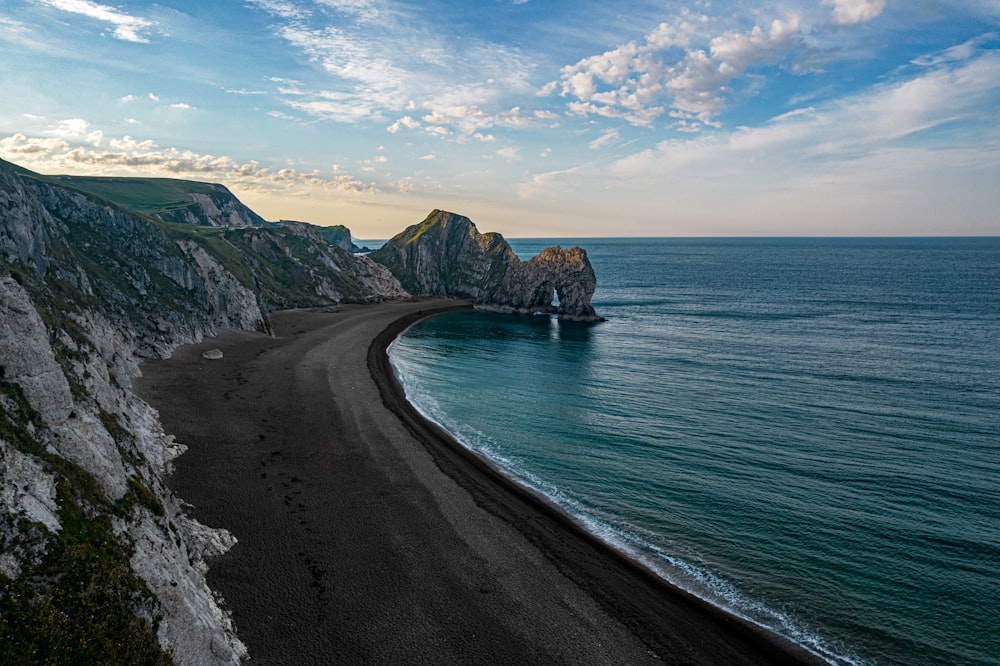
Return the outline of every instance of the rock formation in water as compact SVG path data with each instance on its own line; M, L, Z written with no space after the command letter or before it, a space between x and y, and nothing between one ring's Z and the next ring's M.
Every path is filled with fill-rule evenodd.
M551 246L527 261L520 261L503 237L496 233L480 234L471 219L435 209L422 223L409 227L368 256L389 268L407 290L414 294L446 295L469 299L482 308L521 313L557 313L560 319L591 322L600 320L590 302L596 286L596 278L585 251L578 247L567 249ZM558 297L558 307L552 302Z

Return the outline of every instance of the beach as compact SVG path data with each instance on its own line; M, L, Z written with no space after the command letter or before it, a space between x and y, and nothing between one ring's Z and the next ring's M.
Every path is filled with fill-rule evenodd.
M393 663L586 663L791 664L820 662L805 650L682 592L594 538L543 499L510 482L414 410L405 399L386 358L385 347L412 322L437 311L468 305L447 298L365 305L345 305L336 310L296 310L271 313L273 335L232 331L176 351L170 359L144 362L137 392L160 412L164 429L190 450L178 458L168 484L201 523L230 530L239 543L210 564L208 581L230 611L254 664ZM222 350L222 358L210 361L201 355L210 348Z

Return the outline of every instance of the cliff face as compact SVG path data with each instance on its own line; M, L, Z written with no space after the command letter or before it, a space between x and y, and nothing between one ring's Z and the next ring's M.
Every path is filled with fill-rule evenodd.
M410 227L368 256L387 267L406 289L415 294L440 294L466 298L485 308L521 313L556 312L560 319L591 322L600 320L590 302L596 286L596 278L585 251L578 247L568 249L549 247L528 261L520 261L500 234L492 233L480 234L471 219L436 209L421 224ZM558 296L558 307L552 303Z
M303 222L283 220L277 224L290 225L298 225L312 228L325 240L332 245L351 253L359 253L367 250L360 247L354 243L350 229L342 225L318 226Z
M130 391L143 355L165 356L179 344L196 341L223 328L267 330L266 311L276 307L327 306L407 295L386 268L329 244L309 224L290 228L169 224L154 216L132 212L99 197L0 161L0 664L27 659L135 663L236 664L247 655L228 618L205 583L206 558L231 548L233 536L192 522L163 483L172 459L183 449L162 431L156 412Z

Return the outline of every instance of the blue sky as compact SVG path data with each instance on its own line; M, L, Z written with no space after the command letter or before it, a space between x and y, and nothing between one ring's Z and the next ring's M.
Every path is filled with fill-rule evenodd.
M93 0L5 0L0 9L0 157L44 173L169 176L224 183L265 218L348 224L359 238L386 238L438 207L467 215L480 227L512 237L1000 234L1000 0L872 0L636 2L533 0L444 1L347 0L129 1L107 4Z

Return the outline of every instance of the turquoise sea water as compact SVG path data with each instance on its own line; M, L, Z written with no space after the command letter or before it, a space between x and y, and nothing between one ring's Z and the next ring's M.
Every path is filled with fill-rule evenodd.
M593 305L609 321L596 325L562 324L547 316L516 316L464 311L420 321L392 346L391 357L412 402L472 448L557 502L593 531L657 568L664 576L713 602L780 632L836 663L911 664L1000 664L1000 239L603 239L566 242L586 247L599 279ZM524 259L556 241L511 242Z

